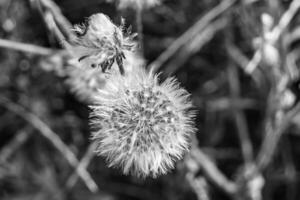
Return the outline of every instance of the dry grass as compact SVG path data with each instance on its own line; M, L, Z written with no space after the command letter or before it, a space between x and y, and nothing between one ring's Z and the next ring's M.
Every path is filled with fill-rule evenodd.
M166 0L160 5L148 9L136 10L132 9L118 10L115 4L102 1L67 0L63 1L39 0L22 1L18 0L5 0L0 3L0 45L1 49L0 56L0 88L1 92L0 105L0 199L170 199L174 200L187 199L208 199L295 200L300 198L299 187L299 133L300 129L299 114L299 46L300 0L289 1L227 0L219 1L197 0L177 1ZM83 22L86 17L99 12L107 14L119 25L121 15L126 18L126 26L133 25L133 32L138 32L141 50L147 62L147 68L161 73L162 80L171 75L175 75L186 89L191 93L197 111L196 124L199 132L191 138L191 150L172 172L156 179L140 179L130 176L124 176L118 170L107 168L105 161L100 157L94 157L93 150L95 146L90 143L90 132L88 122L88 103L82 102L73 95L65 83L68 76L68 70L72 64L67 53L62 46L62 40L72 41L75 37L70 29L71 24Z

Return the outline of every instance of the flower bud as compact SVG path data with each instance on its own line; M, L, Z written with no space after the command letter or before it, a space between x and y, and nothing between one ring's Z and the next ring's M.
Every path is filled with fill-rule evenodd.
M99 13L100 14L95 14L88 18L86 25L75 25L74 30L77 36L74 41L67 42L65 43L66 47L70 50L71 54L80 62L82 66L95 68L96 67L101 67L103 71L110 69L114 62L117 62L121 71L123 60L125 57L124 52L125 50L130 51L134 50L135 44L132 40L135 35L130 35L129 32L127 36L123 34L123 25L119 27L113 24L110 19L106 15Z
M79 66L77 62L72 59L69 62L69 66L64 70L67 77L66 83L70 88L71 90L80 101L87 103L94 103L94 98L97 94L98 90L103 88L108 78L117 74L117 63L113 64L112 68L109 73L103 73L101 69L97 68L83 68ZM139 66L143 66L145 62L138 54L132 52L126 51L125 54L126 59L124 61L124 67L127 73L131 73L133 70Z

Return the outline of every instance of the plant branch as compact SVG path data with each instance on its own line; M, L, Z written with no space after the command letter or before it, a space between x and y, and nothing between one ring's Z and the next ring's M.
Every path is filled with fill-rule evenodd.
M194 147L191 151L191 155L202 169L210 180L218 187L228 194L232 195L236 193L238 189L238 187L235 183L230 180L218 169L213 161L198 148Z
M261 149L258 154L256 161L258 170L262 170L266 168L272 160L273 157L277 146L280 139L285 130L287 129L291 121L300 111L300 103L298 103L294 108L287 113L286 113L281 122L276 127L272 128L270 126L267 131L261 147Z
M40 55L45 56L53 55L55 53L59 52L59 50L51 49L35 45L31 44L29 44L13 41L2 39L0 39L0 48L5 48L28 53Z
M87 169L87 168L89 165L95 154L94 153L96 146L96 145L97 144L93 143L91 144L90 144L84 155L77 166L76 170L73 173L68 179L67 182L67 188L72 188L76 183L78 179L78 175L77 171L81 171Z
M242 110L239 109L235 107L232 108L234 118L237 128L238 135L240 140L240 143L244 160L246 164L250 164L253 163L253 149L249 135L248 127L245 115ZM240 82L238 78L238 74L236 69L235 66L229 66L228 71L228 77L230 89L230 94L232 99L236 99L239 98L240 94Z
M13 155L16 150L20 148L20 146L21 146L29 139L32 134L32 132L31 128L26 127L26 128L21 130L17 132L13 139L6 145L1 149L0 154L0 162L5 162L9 157Z
M137 8L136 11L136 22L138 35L138 39L140 47L140 49L139 47L140 53L143 57L144 55L144 46L143 42L144 44L143 29L143 23L142 18L143 20L143 15L142 11L143 12L141 8Z
M278 39L279 39L281 35L286 29L294 17L297 13L300 8L300 1L298 0L293 0L289 7L289 9L283 14L278 23L269 34L270 38L268 38L272 44L275 44ZM262 49L258 49L254 54L254 55L245 68L245 72L249 74L253 73L253 72L257 67L261 61L261 60L263 57L262 53Z
M62 13L59 7L60 6L57 6L55 2L51 0L31 0L31 2L39 11L44 20L45 24L50 31L54 33L54 34L60 42L67 40L68 41L73 41L75 36L74 35L71 30L72 29L72 25L69 21Z
M225 27L227 23L227 19L220 19L213 22L209 25L197 35L193 38L192 38L188 41L180 48L176 54L176 57L168 64L164 67L164 69L163 73L168 76L172 75L177 71L178 71L181 66L187 61L190 56L196 53L206 44L213 39L216 33Z
M158 72L163 64L170 58L183 46L189 41L193 38L195 38L200 32L204 30L207 25L208 25L219 16L226 11L237 2L239 1L235 0L224 0L218 5L212 9L205 15L200 19L191 27L183 34L172 43L169 48L168 48L154 61L149 65L149 68L154 72Z
M79 162L74 154L67 146L59 137L58 135L49 128L47 124L45 124L42 120L32 113L31 113L26 110L21 106L17 104L12 102L4 97L0 97L0 106L1 106L14 113L22 118L29 123L35 128L40 131L40 133L52 143L56 149L60 151L60 153L64 156L71 166L77 169ZM97 185L94 181L89 173L85 170L77 170L78 175L79 175L91 192L95 192L99 189Z

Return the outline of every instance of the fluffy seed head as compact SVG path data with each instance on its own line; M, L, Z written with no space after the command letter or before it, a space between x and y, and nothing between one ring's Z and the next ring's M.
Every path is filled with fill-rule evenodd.
M98 90L104 88L106 81L112 76L118 73L117 68L118 68L116 63L114 63L111 70L104 74L100 68L83 68L79 66L77 62L73 59L71 59L68 64L70 65L64 70L67 77L65 82L70 88L70 89L80 101L87 103L94 103L94 97L97 96ZM127 73L131 73L136 67L144 64L144 60L138 54L128 51L124 52L126 58L124 61L124 69Z
M110 166L122 168L124 174L131 174L144 177L149 176L155 177L160 174L164 174L170 169L174 167L174 161L180 159L183 155L184 151L188 149L189 144L188 140L189 136L194 130L192 119L193 114L191 111L192 104L189 100L189 95L177 82L174 78L170 78L161 84L158 83L158 76L148 73L142 68L138 68L123 76L118 74L110 78L103 89L98 91L98 95L95 99L96 105L92 106L91 123L93 130L92 139L98 144L96 151L99 155L105 156Z
M129 51L134 50L135 44L132 40L136 35L130 35L130 31L125 34L123 32L123 27L124 23L123 19L120 28L112 23L108 16L100 13L99 14L95 14L89 17L85 25L75 25L74 30L77 36L74 40L65 44L70 51L72 55L74 55L83 66L88 67L101 67L103 71L111 67L115 61L121 66L124 58L124 49Z

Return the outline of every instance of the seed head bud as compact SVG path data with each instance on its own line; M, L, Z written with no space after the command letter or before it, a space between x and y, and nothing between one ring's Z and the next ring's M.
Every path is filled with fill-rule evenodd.
M190 134L195 130L192 120L193 114L191 110L192 104L189 98L187 91L180 87L176 79L169 78L159 85L158 76L152 73L148 73L142 68L136 68L130 73L124 75L117 74L111 77L106 83L105 87L99 91L95 99L95 105L92 106L91 123L93 132L92 139L97 143L96 153L106 158L110 167L117 167L121 168L124 174L132 174L141 177L151 176L156 177L161 174L165 174L170 169L174 168L174 162L182 157L185 151L188 150Z
M70 89L80 101L87 103L94 103L94 98L97 94L98 90L104 88L106 81L112 76L118 73L116 68L118 68L116 63L114 63L111 70L107 73L103 73L101 69L97 68L83 68L77 65L79 64L74 59L70 59L68 63L70 65L65 69L63 69L66 76L66 83L70 88ZM124 68L128 74L138 66L144 65L145 61L137 54L133 52L127 51L124 53L126 58L124 61Z
M123 19L120 27L119 27L112 23L108 16L100 13L99 14L95 14L89 17L85 25L75 25L74 30L77 36L74 41L66 42L66 46L70 51L73 56L78 59L82 66L87 67L101 67L103 71L110 69L114 62L116 61L120 68L122 67L123 61L125 57L124 52L125 50L130 51L134 50L135 44L133 41L134 35L130 35L130 31L123 33L124 21Z

